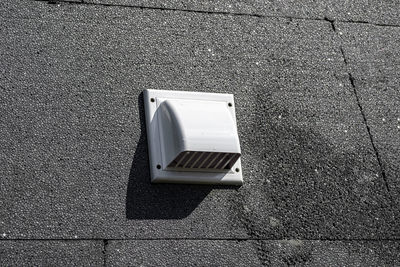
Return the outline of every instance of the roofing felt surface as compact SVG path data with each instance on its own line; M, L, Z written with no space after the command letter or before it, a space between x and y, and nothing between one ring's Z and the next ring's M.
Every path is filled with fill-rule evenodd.
M304 1L189 1L150 1L108 0L77 2L7 0L0 3L0 265L66 265L223 266L296 265L319 266L396 266L400 265L400 175L400 3L396 1ZM150 184L142 91L149 88L158 89L234 93L245 183L242 187Z

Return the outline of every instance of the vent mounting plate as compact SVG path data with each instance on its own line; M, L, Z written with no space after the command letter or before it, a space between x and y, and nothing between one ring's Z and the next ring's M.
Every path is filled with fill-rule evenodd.
M241 153L237 130L236 119L233 94L226 94L155 90L144 90L144 98L147 135L149 150L151 181L155 183L175 183L239 185L243 183L240 157Z

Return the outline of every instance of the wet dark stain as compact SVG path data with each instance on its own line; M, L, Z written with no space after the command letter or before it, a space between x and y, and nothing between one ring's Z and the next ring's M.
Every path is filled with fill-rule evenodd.
M284 255L282 258L284 263L288 265L289 266L293 266L307 263L311 258L311 253L308 251L300 251L289 255Z
M261 239L314 239L329 238L370 237L376 235L391 237L400 235L400 231L396 225L396 212L386 191L375 156L367 135L362 135L366 140L354 144L355 149L347 149L339 144L334 144L327 137L329 133L321 134L318 128L309 128L316 115L310 112L299 115L278 105L268 93L259 93L250 116L246 107L246 125L242 125L240 132L242 144L243 166L245 184L231 201L232 219L240 221L246 230L250 238ZM286 256L286 265L306 260L305 256ZM257 249L261 262L268 264L263 247L258 245ZM306 118L304 123L298 120Z

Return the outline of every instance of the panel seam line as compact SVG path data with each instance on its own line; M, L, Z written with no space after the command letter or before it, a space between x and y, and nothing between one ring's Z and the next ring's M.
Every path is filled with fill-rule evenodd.
M61 1L53 0L33 0L40 2L47 2L50 4L64 3L74 5L102 6L107 7L133 8L140 9L152 10L171 11L176 11L194 13L206 14L210 14L238 16L245 16L261 18L273 18L292 19L312 21L327 21L326 17L322 18L310 18L295 16L286 16L266 15L254 13L219 11L200 10L179 8L165 7L146 6L121 4L101 3L85 2L84 0L80 0L80 2L69 0L59 0ZM400 27L400 25L387 23L376 23L367 21L357 20L335 20L338 22L344 23L361 24L365 24L382 27Z
M379 166L380 172L386 189L390 194L390 190L386 175L380 155L376 146L374 140L365 112L362 106L361 101L356 88L355 81L355 80L352 74L349 69L350 67L342 45L339 46L339 47L341 54L343 60L347 70L348 79L349 79L352 89L354 95L365 125L373 150ZM334 34L336 34L336 27L335 25L336 21L325 18L325 20L331 23L332 31L333 29ZM340 36L337 37L341 38Z

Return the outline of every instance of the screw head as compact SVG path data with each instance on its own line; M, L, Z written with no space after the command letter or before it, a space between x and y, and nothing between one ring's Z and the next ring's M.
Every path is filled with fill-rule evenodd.
M157 164L156 168L159 169L161 169L161 165L159 164Z
M155 99L153 98L150 99L151 102L155 102Z
M235 171L238 172L241 170L238 168L236 168Z
M230 107L232 107L232 103L229 102L228 105Z

